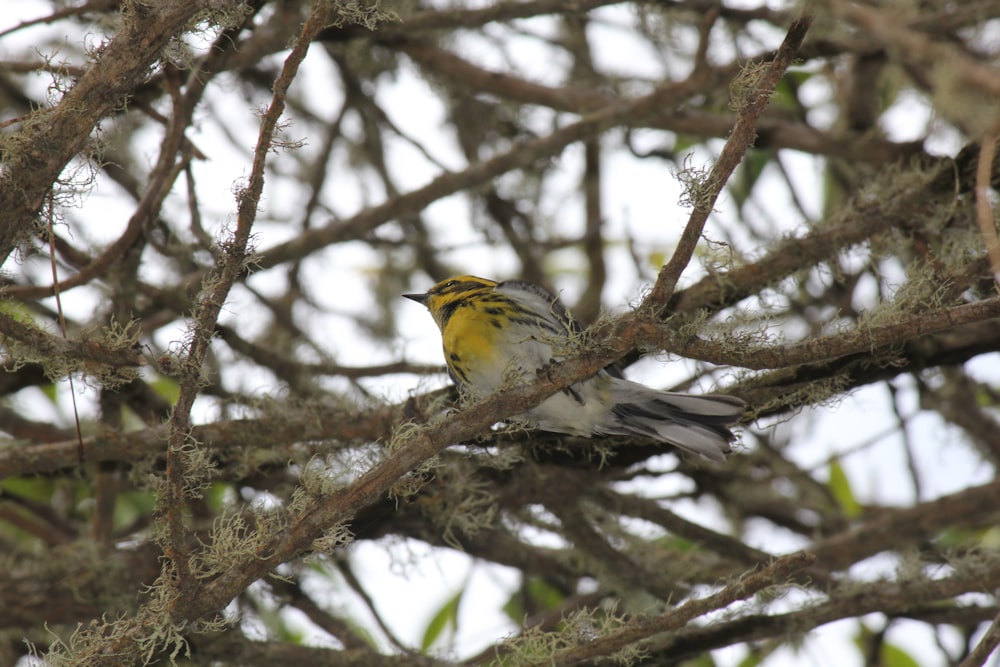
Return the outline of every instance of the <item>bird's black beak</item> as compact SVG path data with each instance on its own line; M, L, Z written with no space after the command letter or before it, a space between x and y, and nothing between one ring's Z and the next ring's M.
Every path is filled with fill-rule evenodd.
M429 296L427 293L422 293L418 294L403 294L402 297L412 300L421 304L425 304Z

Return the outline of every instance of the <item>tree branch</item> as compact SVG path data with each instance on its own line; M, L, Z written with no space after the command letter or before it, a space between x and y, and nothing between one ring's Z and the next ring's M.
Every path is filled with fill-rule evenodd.
M775 57L758 81L747 82L748 89L743 95L742 109L730 136L704 183L697 186L698 192L693 198L694 207L673 254L667 264L661 268L655 284L645 299L640 310L650 309L661 313L673 293L679 277L690 261L705 224L719 194L748 148L754 141L757 121L775 88L791 63L803 40L812 20L807 16L800 16L793 21Z
M83 150L98 122L126 104L128 94L147 79L150 67L160 56L168 41L183 32L195 15L208 9L209 3L186 0L166 0L152 4L132 3L132 13L125 14L122 29L105 47L56 107L38 112L23 124L18 133L11 137L4 153L4 169L0 177L0 210L5 211L0 221L0 263L4 261L17 244L27 237L45 196L69 161Z

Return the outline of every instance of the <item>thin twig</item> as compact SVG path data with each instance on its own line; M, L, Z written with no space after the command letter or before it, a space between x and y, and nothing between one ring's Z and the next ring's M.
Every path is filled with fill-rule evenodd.
M968 656L959 663L958 667L981 667L1000 644L1000 616L996 616L986 633Z
M55 238L53 222L54 212L54 198L51 189L48 194L47 228L50 251L50 262L53 284L58 286L58 274L56 257ZM69 387L78 446L77 451L79 463L83 464L84 456L83 438L72 371L67 376ZM64 340L68 340L66 321L63 310L61 295L56 287L54 293L61 335Z
M365 209L351 217L317 228L305 230L296 237L263 251L259 266L266 269L313 252L318 248L347 239L361 238L388 220L413 213L450 194L481 185L502 174L560 154L567 146L596 136L610 128L655 115L664 105L675 104L707 89L714 78L714 74L707 77L690 77L684 81L663 83L648 95L614 102L544 136L515 143L511 149L469 166L459 172L447 172L436 177L424 186Z
M191 576L188 560L189 553L182 513L189 469L186 453L192 428L191 410L202 386L202 368L211 345L219 315L232 286L245 271L250 252L251 229L255 221L264 183L264 170L268 153L272 150L280 118L284 110L286 94L314 37L324 25L324 18L328 15L325 3L317 3L274 83L271 103L262 118L248 185L238 194L237 226L232 238L226 242L219 269L207 275L193 315L191 331L179 381L179 395L171 415L166 453L166 488L162 505L165 509L168 535L164 548L165 555L174 571L182 599L187 599L197 584ZM175 115L193 108L193 104L185 107L178 100Z
M49 192L69 161L84 150L96 125L124 103L125 99L147 78L151 64L160 58L167 43L187 29L192 17L203 11L206 3L176 0L164 1L142 5L142 16L123 21L121 29L101 52L100 58L89 63L84 74L78 78L56 106L35 116L38 122L25 123L15 136L19 146L32 146L33 150L6 151L5 168L0 183L0 258L5 260L17 244L31 233L31 223Z
M746 93L746 101L729 138L701 188L690 216L672 257L661 270L654 286L642 306L652 306L658 311L663 309L672 295L681 274L690 261L708 218L723 187L755 139L757 122L778 83L791 63L802 42L811 23L811 18L803 15L793 21L774 59L760 79L759 83Z

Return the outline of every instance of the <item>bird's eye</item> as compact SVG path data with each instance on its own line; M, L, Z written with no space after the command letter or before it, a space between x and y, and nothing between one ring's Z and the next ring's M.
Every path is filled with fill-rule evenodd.
M446 289L454 286L458 284L458 280L449 280L443 287Z

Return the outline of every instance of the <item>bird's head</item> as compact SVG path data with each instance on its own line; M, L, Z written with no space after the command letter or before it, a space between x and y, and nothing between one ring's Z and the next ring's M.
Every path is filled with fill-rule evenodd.
M470 275L447 278L433 286L426 293L406 294L401 296L422 304L427 307L438 326L443 329L445 323L451 315L463 302L467 302L489 294L499 284L495 281Z

